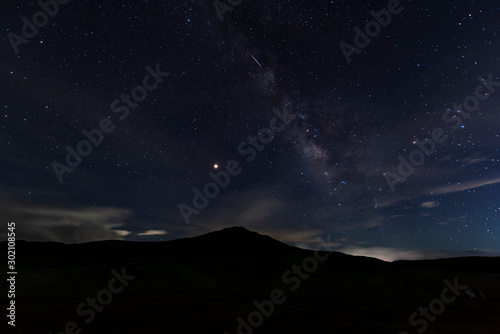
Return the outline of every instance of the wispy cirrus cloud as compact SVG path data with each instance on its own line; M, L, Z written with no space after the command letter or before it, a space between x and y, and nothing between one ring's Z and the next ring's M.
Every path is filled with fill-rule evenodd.
M126 220L132 216L132 212L126 209L113 207L69 206L61 206L43 203L33 203L22 201L6 196L0 196L2 200L0 207L0 220L5 221L12 221L16 223L16 238L30 241L51 241L67 243L79 243L102 240L120 240L131 232L120 228L124 226ZM5 237L5 232L0 234Z
M470 157L463 159L463 162L466 164L474 164L482 162L488 161L488 157L487 156L483 156L478 158Z
M162 235L166 235L168 232L165 230L147 230L147 231L139 233L137 234L140 236L151 236Z
M437 195L442 194L447 194L472 189L478 188L484 186L493 184L500 183L500 177L496 177L494 178L468 181L460 183L436 187L429 190L428 193Z
M410 194L404 194L391 197L380 202L378 206L381 208L386 208L398 205L402 202L431 195L445 195L467 190L474 189L489 185L500 183L500 177L490 177L481 179L462 182L458 182L454 184L443 185L432 187L428 187L414 192ZM421 204L421 207L430 208L431 203L437 203L432 201L426 201Z
M439 204L433 201L428 201L421 203L420 207L421 206L423 208L433 208L439 206Z

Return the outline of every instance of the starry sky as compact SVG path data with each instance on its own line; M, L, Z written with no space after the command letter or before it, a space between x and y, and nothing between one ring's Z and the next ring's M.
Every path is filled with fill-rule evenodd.
M36 1L5 1L0 12L1 21L0 184L0 236L4 240L8 221L16 221L17 239L74 243L108 239L160 241L191 237L237 224L301 248L319 248L318 236L335 249L351 254L373 256L386 260L430 258L465 255L500 255L500 16L500 7L496 1L369 1L239 1L235 0L149 1L64 1L44 14Z

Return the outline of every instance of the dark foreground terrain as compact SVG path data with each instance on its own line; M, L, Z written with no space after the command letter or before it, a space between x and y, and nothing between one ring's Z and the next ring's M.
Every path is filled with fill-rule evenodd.
M1 333L88 333L99 334L122 333L246 333L401 333L500 333L500 258L471 257L425 261L400 261L389 263L370 258L349 256L341 253L315 253L319 260L313 260L314 252L295 248L243 228L235 227L193 238L154 243L108 241L74 245L17 241L16 328L7 325L7 282L3 278L0 285L3 314ZM1 243L0 254L6 260L6 243ZM0 272L8 272L3 259Z

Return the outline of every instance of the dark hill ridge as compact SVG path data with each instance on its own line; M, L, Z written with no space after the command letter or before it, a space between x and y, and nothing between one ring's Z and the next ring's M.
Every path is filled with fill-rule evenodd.
M239 227L233 227L190 238L185 238L160 242L141 242L112 240L91 242L79 244L66 244L55 242L28 242L20 240L16 242L17 250L20 254L28 254L35 255L42 251L44 256L66 256L87 257L91 256L102 257L131 256L141 256L158 254L160 256L182 256L186 257L193 256L212 256L216 255L225 256L260 256L284 253L302 252L303 250L287 245L268 236ZM5 251L8 242L0 242L0 248Z
M195 237L162 242L103 241L69 245L52 242L17 242L16 263L18 273L16 283L17 323L15 332L7 327L0 328L0 333L60 333L68 321L76 321L85 334L181 332L186 333L237 333L237 317L246 317L256 309L253 302L269 299L271 291L279 288L288 299L253 333L384 333L415 332L415 327L409 328L408 317L421 306L428 307L429 302L439 297L446 280L469 286L478 296L480 291L487 299L471 299L464 294L448 307L445 314L429 326L428 333L499 333L498 327L500 310L500 258L473 257L418 261L398 261L391 263L371 258L348 255L333 251L328 259L309 271L304 270L304 259L314 256L314 252L287 245L270 237L239 227L232 227ZM108 286L112 270L123 271L135 277L91 323L87 324L75 312L76 307ZM0 243L0 257L7 258L6 250L7 242ZM7 272L5 260L0 265L0 271ZM0 289L6 291L5 280L1 280ZM0 299L6 304L6 293Z
M123 263L130 262L148 262L153 261L158 264L179 263L229 263L236 267L255 266L266 268L273 267L280 268L295 263L300 263L306 256L313 256L314 251L302 249L288 245L272 238L247 229L243 227L231 227L190 238L185 238L161 242L140 242L111 240L107 241L100 241L78 244L66 244L54 242L35 242L17 241L16 250L19 259L24 259L24 264L42 264L52 266L75 264L83 265L92 263L96 265L117 262ZM371 258L347 255L340 252L331 252L330 257L324 264L333 263L337 266L356 268L365 268L385 264L380 260ZM0 249L5 251L7 243L1 242Z
M240 227L231 227L190 238L185 238L162 242L100 241L78 244L65 244L53 242L27 242L19 241L16 247L17 257L24 265L42 266L48 268L74 266L85 267L89 266L103 268L111 266L128 266L134 269L143 265L153 265L157 267L167 268L172 265L191 265L206 274L217 270L229 276L251 275L255 272L261 271L278 276L289 267L295 264L301 264L305 257L314 257L314 251L302 249L285 244L268 236ZM351 272L364 272L389 265L383 261L372 258L348 255L340 252L331 252L329 258L319 265L333 267L337 270L347 270ZM6 243L1 243L1 249L6 250Z
M175 240L171 242L171 249L179 248L183 252L199 254L206 253L212 255L235 256L249 256L251 257L275 254L290 253L299 250L296 248L285 244L266 235L262 235L256 232L250 231L242 227L232 227L190 238Z
M266 235L263 235L240 226L235 226L193 237L160 242L141 242L110 240L106 241L98 241L80 244L66 244L55 242L29 242L18 240L16 244L16 253L27 261L39 262L52 258L68 258L75 259L80 258L96 260L112 259L151 259L169 262L188 261L204 261L208 259L233 260L237 259L241 261L246 259L265 260L283 260L287 258L300 258L313 255L313 251L302 249L285 244ZM407 268L452 269L461 269L467 271L489 272L493 274L500 274L499 257L484 257L472 256L466 257L430 260L402 261L394 261L389 267L401 269ZM331 252L331 256L326 263L346 266L354 268L378 266L388 267L389 263L373 258L349 255L339 252ZM7 247L7 242L0 242L0 250L5 251Z

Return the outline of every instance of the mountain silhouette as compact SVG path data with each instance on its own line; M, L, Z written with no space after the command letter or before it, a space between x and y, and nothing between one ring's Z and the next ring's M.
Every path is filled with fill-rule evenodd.
M440 296L447 280L467 287L467 293L462 293L447 309L447 313L428 325L435 332L471 333L473 328L485 333L498 333L498 315L500 311L500 258L474 257L417 261L398 261L391 263L372 258L348 255L338 252L318 252L298 248L241 227L232 227L194 237L161 242L100 241L81 244L18 241L16 245L17 276L16 281L17 324L15 330L7 326L2 326L1 333L64 333L66 324L73 320L84 333L155 333L159 332L206 333L311 333L328 331L334 333L398 333L402 331L415 332L417 328L409 323L409 316ZM116 273L125 273L133 278L99 311L94 311L94 318L80 316L76 310L91 297L106 302L102 297ZM258 326L248 327L252 312L269 313ZM266 304L275 291L281 291L283 302L279 304ZM1 242L0 255L7 259L7 242ZM0 265L0 270L7 273L6 262ZM8 289L3 279L0 287ZM260 311L256 305L269 307Z

